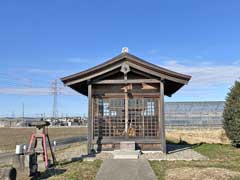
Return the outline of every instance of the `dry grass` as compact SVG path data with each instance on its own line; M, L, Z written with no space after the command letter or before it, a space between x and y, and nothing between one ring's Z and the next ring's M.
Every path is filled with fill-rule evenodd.
M60 163L56 166L55 170L50 170L46 172L43 173L41 177L43 180L46 176L48 179L59 180L64 180L68 179L77 180L91 180L95 179L97 172L100 167L102 161L98 160L91 162L82 161L81 156L82 155L86 155L87 151L87 144L77 143L73 144L68 147L64 149L62 149L56 152L56 156L57 160Z
M16 145L19 144L28 143L31 135L35 130L35 128L0 128L0 151L10 151L14 150ZM70 137L78 136L87 134L87 128L67 128L62 127L58 128L49 128L49 133L50 139L54 139Z
M73 159L77 159L83 155L86 155L87 153L87 144L85 143L73 143L73 144L66 146L68 147L62 148L60 149L55 152L55 155L58 162L67 161L72 161Z
M79 161L68 164L63 164L56 167L61 170L62 170L63 173L60 174L55 176L50 177L49 179L54 180L64 180L69 179L76 180L94 180L96 176L97 172L101 165L102 161L100 160L96 160L91 162L85 161Z
M230 143L229 140L226 135L224 130L221 128L207 128L185 129L180 129L175 128L171 129L166 129L166 136L169 140L178 142L179 140L185 141L191 144L202 143L207 143L212 144L210 143L217 144L219 143L224 144L228 144Z

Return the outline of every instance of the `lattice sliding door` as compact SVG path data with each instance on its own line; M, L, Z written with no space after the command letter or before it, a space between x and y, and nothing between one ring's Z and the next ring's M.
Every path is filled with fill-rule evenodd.
M124 98L94 98L94 136L101 137L126 137L124 136L133 137L146 137L150 138L159 136L158 105L158 98L128 98L128 133L125 132L125 102Z

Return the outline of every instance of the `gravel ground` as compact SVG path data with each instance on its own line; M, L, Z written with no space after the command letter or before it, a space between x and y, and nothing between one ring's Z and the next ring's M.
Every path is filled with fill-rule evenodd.
M173 168L175 169L171 169L167 170L166 176L166 180L184 180L188 179L195 180L218 180L227 180L235 178L240 178L240 173L221 168Z
M109 152L103 152L96 154L96 159L104 160L105 159L113 159L113 154Z
M184 149L184 150L173 152L167 155L161 152L145 152L140 155L140 159L157 160L167 160L171 161L178 160L184 160L188 161L195 160L208 160L208 158L207 157L202 155L191 149ZM96 154L96 159L102 159L100 160L109 159L113 159L113 152L103 152Z
M193 160L208 160L208 158L207 157L202 155L191 149L187 149L183 150L175 152L168 154L167 155L161 152L151 152L143 153L140 157L141 159L156 160L167 160L171 161L178 160L184 160L188 161Z
M168 154L165 154L160 151L156 152L156 151L147 152L149 151L144 152L140 155L140 159L155 160L167 160L171 161L178 160L184 160L188 161L195 160L208 160L208 158L189 148L190 147L185 147L181 145L173 145L175 146L170 146ZM86 144L76 144L66 149L58 151L56 154L57 160L70 160L76 158L80 158L82 154L87 159L93 160L96 159L104 160L105 159L113 159L113 151L105 151L95 154L97 155L91 156L86 156L87 152L87 148Z
M165 154L160 151L158 152L143 152L143 153L140 157L140 158L144 158L150 160L169 160L167 161L182 160L188 161L195 160L208 160L209 158L191 149L191 145L179 144L167 144L168 154Z

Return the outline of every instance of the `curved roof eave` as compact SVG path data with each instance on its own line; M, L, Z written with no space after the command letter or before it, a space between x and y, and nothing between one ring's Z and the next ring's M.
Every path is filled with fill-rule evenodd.
M65 84L71 81L78 79L85 79L92 74L93 74L98 71L114 64L124 59L126 59L146 68L164 75L182 80L183 83L181 84L187 84L187 83L191 78L191 76L183 74L166 69L153 64L148 62L133 55L129 53L121 53L121 54L101 64L94 67L78 73L61 78L62 82Z

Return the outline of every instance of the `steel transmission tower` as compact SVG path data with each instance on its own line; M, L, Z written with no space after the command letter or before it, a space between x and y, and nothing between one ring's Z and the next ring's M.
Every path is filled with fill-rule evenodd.
M55 79L52 83L52 88L53 102L52 116L55 120L58 116L58 110L57 106L58 92L58 81L56 80Z

